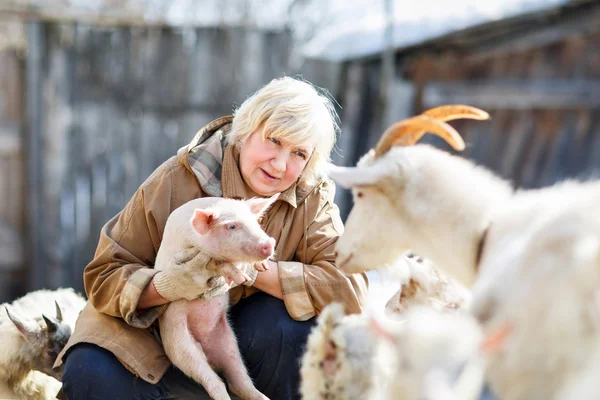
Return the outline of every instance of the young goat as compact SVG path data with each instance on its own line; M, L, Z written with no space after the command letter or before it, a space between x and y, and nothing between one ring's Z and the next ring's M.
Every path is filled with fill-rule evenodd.
M60 387L61 369L51 369L58 354L63 348L70 337L77 316L85 304L85 300L71 289L60 289L55 291L42 290L30 293L10 304L0 305L0 335L3 339L0 345L0 382L4 382L19 398L33 400L54 399Z
M218 198L204 198L193 200L176 209L169 217L166 224L163 238L154 267L168 274L167 268L172 264L171 260L183 252L191 252L197 269L188 278L206 284L205 290L197 300L180 299L170 303L159 319L160 331L166 353L175 366L202 385L214 400L230 399L227 388L215 370L222 372L232 392L244 399L263 400L268 399L256 389L247 373L240 354L235 336L227 320L226 312L228 307L230 282L243 283L248 276L239 269L247 267L261 269L257 264L274 254L274 241L261 228L257 220L276 199L277 195L267 199L257 198L244 201Z
M401 279L401 287L387 303L385 308L387 312L394 314L401 314L416 306L426 306L431 307L439 311L454 311L460 309L465 309L469 307L471 299L471 291L438 268L429 260L414 256L410 257L402 257L409 267L409 275Z
M376 334L378 346L376 352L373 373L377 381L367 398L373 400L385 400L389 399L408 400L430 399L434 400L477 400L483 385L483 360L479 352L482 336L481 331L475 319L465 312L446 313L437 311L429 307L415 306L405 313L401 322L374 317L370 318L371 328Z

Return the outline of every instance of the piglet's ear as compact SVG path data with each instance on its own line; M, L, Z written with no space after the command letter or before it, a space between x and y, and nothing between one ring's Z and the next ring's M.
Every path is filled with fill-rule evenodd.
M217 218L216 212L214 210L210 210L196 209L192 218L192 225L197 232L201 234L206 234L210 229L214 223Z
M268 198L253 198L246 201L250 208L252 213L258 217L262 215L279 197L280 193L277 193L272 196Z

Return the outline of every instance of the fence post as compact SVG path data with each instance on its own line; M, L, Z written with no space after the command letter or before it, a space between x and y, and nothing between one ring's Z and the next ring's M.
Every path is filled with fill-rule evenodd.
M26 96L25 127L26 145L24 153L26 159L27 177L27 189L26 193L27 211L27 239L25 244L28 268L28 290L38 289L44 286L46 279L46 272L42 238L43 230L42 202L43 194L42 145L43 147L42 120L43 99L42 90L42 68L44 47L43 22L31 19L26 26L27 39L26 80Z

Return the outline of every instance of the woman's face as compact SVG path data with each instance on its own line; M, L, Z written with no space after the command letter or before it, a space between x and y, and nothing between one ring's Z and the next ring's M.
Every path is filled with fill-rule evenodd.
M282 140L271 138L262 140L262 127L253 132L242 146L240 152L240 168L243 179L251 190L260 196L268 196L285 191L299 178L306 165L312 150L308 147L293 145Z

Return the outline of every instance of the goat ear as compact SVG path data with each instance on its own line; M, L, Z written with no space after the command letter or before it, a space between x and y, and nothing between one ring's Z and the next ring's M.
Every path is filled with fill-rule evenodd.
M489 334L485 337L480 347L481 351L488 354L495 354L504 344L506 340L512 332L512 326L509 322L505 322L500 326L495 329Z
M196 209L192 218L192 225L198 233L202 234L206 234L209 230L211 226L217 218L217 214L214 210L210 210Z
M253 198L246 201L251 211L255 216L259 217L277 200L281 193L277 193L272 196L268 198Z
M381 162L370 166L350 167L344 167L336 166L332 164L328 164L326 168L326 174L340 186L349 189L357 186L372 185L376 183L386 176L388 169Z
M10 320L14 325L27 342L31 344L35 343L40 332L40 329L38 325L26 320L22 319L18 315L11 313L8 306L5 306L5 309Z
M63 321L63 318L61 309L57 301L55 299L56 315L56 319L59 323Z
M42 316L47 326L47 331L50 333L54 333L58 331L59 325L58 327L58 322L54 319L50 317L45 317L47 316L43 315Z

